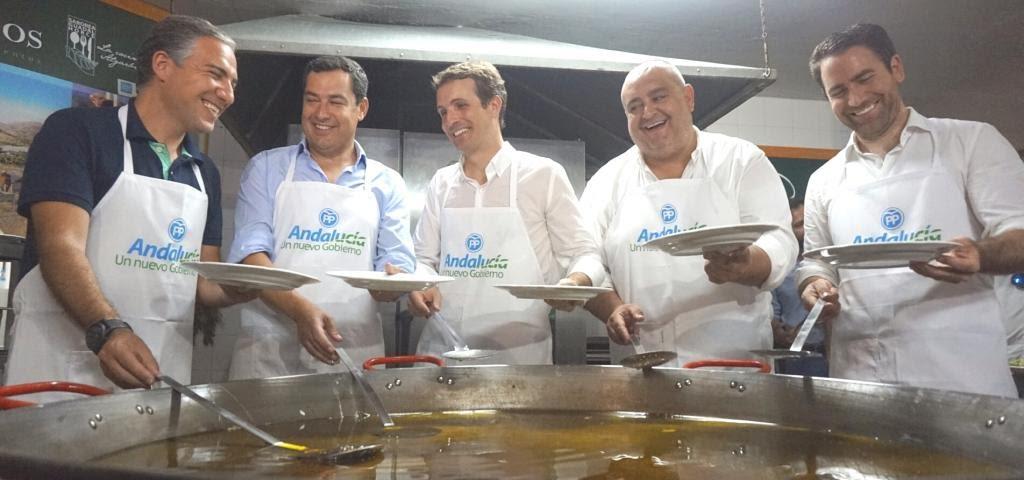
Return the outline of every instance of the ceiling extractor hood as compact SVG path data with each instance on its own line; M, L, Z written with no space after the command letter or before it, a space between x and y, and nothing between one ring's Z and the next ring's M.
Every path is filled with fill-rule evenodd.
M329 54L347 55L361 62L370 79L370 113L361 126L409 131L440 132L429 76L452 63L473 59L486 60L498 66L507 82L509 94L505 132L508 137L549 138L586 141L588 172L631 146L618 94L626 72L637 64L654 57L471 28L367 24L309 15L289 15L224 25L223 29L236 40L240 79L235 105L224 114L223 122L248 153L286 144L286 124L299 122L303 65L310 57ZM668 58L696 88L695 125L705 127L771 84L775 78L774 70Z

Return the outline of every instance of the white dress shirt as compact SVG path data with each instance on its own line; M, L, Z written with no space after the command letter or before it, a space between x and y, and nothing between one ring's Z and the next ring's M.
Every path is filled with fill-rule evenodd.
M1024 228L1024 165L1009 142L991 125L979 122L924 117L911 108L907 124L901 134L899 144L883 156L861 152L852 133L848 144L810 177L805 198L805 251L833 245L828 216L830 204L840 188L851 188L893 176L930 168L934 155L939 155L943 166L963 180L968 204L973 214L970 222L974 239L997 235L1008 230ZM811 276L824 277L837 286L840 279L835 268L820 261L805 258L798 269L798 286Z
M414 234L415 252L420 269L436 274L441 249L440 215L443 208L502 207L509 206L510 182L510 166L514 159L518 167L517 205L545 280L549 284L555 283L569 273L577 272L586 274L596 286L604 282L604 270L597 246L586 227L579 209L576 196L563 167L550 159L515 150L507 141L485 167L486 183L482 185L464 174L462 158L458 163L439 169L432 178L427 188L424 209Z
M779 175L764 153L756 145L738 138L693 129L697 132L697 146L680 179L709 178L716 183L720 190L738 206L741 223L766 223L777 224L782 228L763 234L754 244L766 252L771 262L771 272L760 288L765 291L773 289L781 284L796 262L798 248L791 227L791 215ZM627 193L658 181L657 177L644 162L637 147L634 146L601 168L589 181L580 202L595 237L601 244L621 202ZM612 286L609 278L604 286ZM780 201L765 201L774 197Z

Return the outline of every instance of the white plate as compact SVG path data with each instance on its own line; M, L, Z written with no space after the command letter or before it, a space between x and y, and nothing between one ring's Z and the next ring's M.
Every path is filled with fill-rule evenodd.
M503 285L494 285L494 287L505 290L518 298L525 299L557 300L578 301L586 301L600 294L613 291L611 288L561 285L518 285L507 284Z
M210 281L215 283L253 289L287 290L294 289L307 284L320 282L316 277L284 269L242 264L215 262L182 262L182 266L195 271Z
M910 261L927 261L935 258L945 252L955 248L958 244L951 242L887 242L879 243L850 244L846 245L825 247L805 252L803 257L826 262L839 268L856 269L873 269L907 267Z
M340 278L353 287L372 290L404 292L422 291L441 283L455 280L451 277L410 273L400 273L388 276L385 272L365 271L327 271L327 275Z
M779 228L779 225L769 224L750 223L746 224L702 228L665 236L647 242L641 246L657 248L673 256L686 256L701 255L706 251L727 251L751 245L766 232Z

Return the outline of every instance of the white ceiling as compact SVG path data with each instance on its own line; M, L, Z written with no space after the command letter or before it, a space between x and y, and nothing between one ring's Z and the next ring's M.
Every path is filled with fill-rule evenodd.
M822 94L807 72L807 59L814 46L828 34L860 20L877 23L887 28L904 60L909 75L902 91L907 102L926 115L979 120L994 124L1019 149L1024 147L1024 35L1024 0L765 0L770 65L778 71L778 81L760 95L789 98L820 99ZM293 13L317 14L360 22L430 25L467 26L572 43L631 52L758 67L764 65L758 0L191 0L149 0L154 4L176 13L201 16L220 24Z

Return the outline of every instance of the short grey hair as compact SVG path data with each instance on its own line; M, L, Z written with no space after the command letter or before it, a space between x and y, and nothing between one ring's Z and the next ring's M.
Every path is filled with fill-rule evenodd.
M143 86L149 82L155 74L152 68L152 58L155 53L163 50L179 67L191 53L197 41L204 37L212 37L228 46L233 50L237 47L235 42L220 29L204 19L181 15L171 15L154 25L149 35L142 43L136 55L137 82L139 86Z

